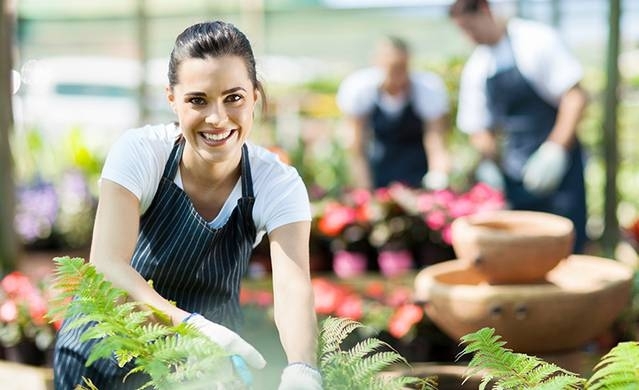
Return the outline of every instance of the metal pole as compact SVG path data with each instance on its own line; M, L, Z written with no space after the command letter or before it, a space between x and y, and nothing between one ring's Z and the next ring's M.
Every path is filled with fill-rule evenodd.
M560 0L552 0L551 3L551 22L553 26L555 29L559 29L561 24L562 13L561 11Z
M146 123L149 119L149 108L147 102L147 90L148 88L146 80L149 54L148 56L148 24L146 12L146 0L137 0L136 21L137 35L138 57L141 67L142 73L139 81L137 94L138 94L139 125Z
M11 77L12 57L13 28L15 17L15 8L10 6L12 0L0 0L0 59L0 116L0 276L16 268L18 252L17 241L13 226L15 207L12 153L10 147L10 136L13 126L12 101L12 81Z
M606 180L604 194L604 221L605 225L602 237L602 251L608 256L612 256L619 239L619 223L617 217L618 196L617 185L617 174L619 162L619 157L617 141L617 119L619 72L618 62L620 34L621 5L619 0L610 0L609 17L609 29L607 63L607 82L605 93L603 130L604 132L603 153L605 164Z

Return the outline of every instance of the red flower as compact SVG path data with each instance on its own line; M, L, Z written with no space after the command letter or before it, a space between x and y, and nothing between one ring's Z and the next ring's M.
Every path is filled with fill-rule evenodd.
M335 312L342 298L346 295L345 290L323 278L316 278L312 280L312 284L314 293L315 311L320 314L331 314Z
M360 297L355 294L350 294L342 299L335 311L335 314L340 317L349 318L353 320L358 321L362 318L363 314L363 301Z
M402 338L410 331L413 326L423 319L424 314L421 308L414 304L406 304L399 307L392 316L389 322L389 333L396 338Z
M384 284L380 281L372 281L366 285L364 293L369 297L379 300L383 298L385 290Z
M357 217L355 209L342 205L336 202L330 202L325 207L324 214L318 222L318 229L325 235L333 237L341 233L346 226L355 222Z

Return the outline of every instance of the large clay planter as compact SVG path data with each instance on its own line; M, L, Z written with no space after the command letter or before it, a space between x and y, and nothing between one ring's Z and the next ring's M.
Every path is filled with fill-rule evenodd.
M482 378L480 374L476 374L471 376L465 377L469 372L467 366L450 364L422 363L410 363L410 367L402 366L383 372L381 376L386 377L410 376L422 378L437 378L437 390L475 390L479 388Z
M544 283L517 285L489 285L482 274L471 268L467 268L465 263L457 260L448 261L428 267L419 272L415 281L415 298L425 302L425 312L440 329L455 339L484 327L492 327L507 343L507 347L519 352L530 353L554 352L581 347L605 331L614 321L629 302L633 270L617 261L590 256L572 255L547 274Z
M574 240L574 228L572 222L567 218L547 213L523 211L499 210L457 218L452 225L452 245L459 260L473 267L484 276L490 284L508 284L536 282L542 280L546 273L571 254Z

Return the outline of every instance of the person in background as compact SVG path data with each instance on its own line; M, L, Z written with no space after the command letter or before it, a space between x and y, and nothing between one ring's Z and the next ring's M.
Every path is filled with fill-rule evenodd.
M114 285L127 291L132 300L146 303L168 314L175 324L186 322L194 326L232 355L238 355L253 369L263 368L266 362L260 353L237 333L242 322L239 301L240 282L247 269L252 250L265 234L269 237L274 297L274 314L282 345L289 363L282 371L279 390L322 389L322 380L316 365L317 322L309 273L310 206L305 186L295 169L281 162L274 153L249 142L257 102L265 97L261 83L257 80L255 59L248 38L232 24L214 20L189 26L177 38L170 57L166 96L177 117L178 123L148 126L127 131L112 147L102 171L99 200L89 261ZM93 342L82 343L78 337L89 325L76 329L62 329L55 346L54 373L56 390L71 390L87 376L101 389L135 388L135 374L123 381L126 370L120 369L114 360L102 360L84 367Z
M354 135L351 152L352 160L352 177L357 187L373 189L385 187L394 182L399 182L415 188L441 189L448 186L449 162L446 146L447 118L449 103L445 85L439 76L428 72L410 71L410 53L407 43L399 38L387 35L376 44L375 66L359 70L345 78L340 85L337 95L337 103Z
M460 129L469 135L472 144L483 157L476 172L478 179L503 189L511 209L547 212L567 217L573 222L576 236L574 248L575 253L582 252L586 241L586 203L583 154L576 130L588 101L588 95L580 85L583 74L582 66L569 52L556 32L546 25L516 18L501 20L495 16L486 0L457 0L450 6L449 13L453 21L477 46L465 65L461 75L457 124Z

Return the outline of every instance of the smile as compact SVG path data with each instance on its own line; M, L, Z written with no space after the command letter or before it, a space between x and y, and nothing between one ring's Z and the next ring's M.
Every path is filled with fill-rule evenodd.
M226 131L218 133L210 133L206 132L201 134L204 139L208 141L215 142L222 142L226 140L231 137L231 136L234 132L234 130L226 130Z

